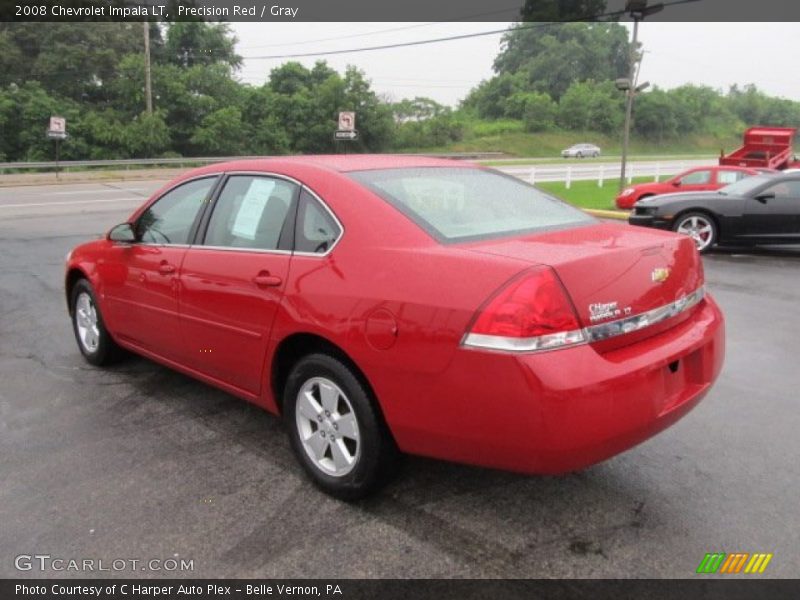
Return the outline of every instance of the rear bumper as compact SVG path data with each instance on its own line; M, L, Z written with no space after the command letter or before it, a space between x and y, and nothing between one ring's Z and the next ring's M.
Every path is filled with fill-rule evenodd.
M460 349L448 369L421 389L404 380L402 405L390 402L384 407L389 424L401 449L416 454L527 473L564 473L597 463L642 442L680 419L704 397L720 372L724 356L724 321L713 299L708 295L687 320L661 333L615 350L600 352L590 344L549 352L522 354Z
M634 225L665 230L671 230L672 226L672 220L663 218L663 217L651 215L643 215L631 214L628 218L628 222L630 225Z

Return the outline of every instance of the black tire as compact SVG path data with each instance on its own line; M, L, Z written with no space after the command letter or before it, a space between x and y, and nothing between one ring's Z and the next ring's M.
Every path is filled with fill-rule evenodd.
M116 344L106 328L91 285L86 279L80 279L74 285L70 294L70 311L74 335L79 348L85 359L91 364L97 366L105 366L117 361L124 355L123 350ZM79 323L81 317L79 313L78 300L87 295L96 316L96 345L86 343L82 338Z
M582 157L583 159L583 155L581 151L577 152L576 157L577 158L581 159Z
M377 490L392 474L397 455L396 447L369 392L350 368L338 359L326 354L311 354L298 361L289 375L283 394L283 415L293 451L306 472L317 486L330 495L343 500L357 500ZM337 475L327 471L324 462L335 471L330 437L340 435L335 444L351 443L354 438L350 438L334 427L337 419L347 418L351 411L357 423L357 450L347 447L353 462L342 470L348 471ZM321 411L312 419L303 414L304 410L313 406L307 403L298 410L298 400L303 389L314 396L315 392L321 396L320 383L330 390L331 381L341 394L337 396L337 408L334 414ZM316 459L312 457L314 444L303 442L301 435L307 440L315 439L316 443L328 444L326 450ZM319 398L318 407L324 409L323 401ZM322 443L319 436L326 439Z
M686 226L691 226L693 218L698 225L702 224L703 229L708 229L708 236L700 240L692 236L695 241L698 251L702 254L706 253L717 243L718 237L718 228L716 222L711 216L703 212L688 212L678 216L673 223L673 231L680 233L688 233L682 230Z

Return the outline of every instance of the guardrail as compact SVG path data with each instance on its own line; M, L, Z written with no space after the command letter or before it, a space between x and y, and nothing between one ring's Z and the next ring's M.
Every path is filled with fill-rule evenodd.
M123 168L155 166L172 166L201 165L238 160L265 158L262 156L235 156L231 157L180 157L137 159L94 160L70 161L61 161L57 163L52 161L12 162L0 162L0 172L15 170L56 170L66 171L72 168L99 168L103 167L116 168ZM405 154L409 156L426 156L467 160L503 158L509 156L502 152L457 152L459 153L415 154Z

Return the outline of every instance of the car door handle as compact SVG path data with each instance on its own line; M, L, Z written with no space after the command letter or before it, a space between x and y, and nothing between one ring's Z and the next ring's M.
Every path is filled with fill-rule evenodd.
M272 275L266 271L261 271L257 276L253 277L252 281L258 286L263 287L273 287L281 285L282 281L280 277Z
M165 261L162 261L158 268L159 273L166 275L173 273L176 270L174 265L170 264Z

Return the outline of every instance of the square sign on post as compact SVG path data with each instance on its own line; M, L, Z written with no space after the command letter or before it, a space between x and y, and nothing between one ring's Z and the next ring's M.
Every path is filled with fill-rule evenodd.
M59 116L51 116L47 133L48 137L53 138L62 139L66 138L66 119Z
M355 112L340 112L338 122L338 130L343 131L355 131Z
M355 112L344 111L339 113L338 124L338 128L334 135L334 140L346 140L353 141L357 139L358 133L355 129Z

